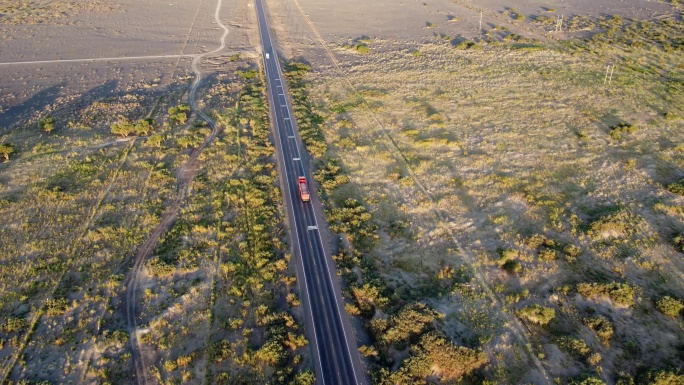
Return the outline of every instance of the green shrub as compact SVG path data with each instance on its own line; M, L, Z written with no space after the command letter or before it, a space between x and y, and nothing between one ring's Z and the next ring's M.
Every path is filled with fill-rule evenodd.
M571 382L570 381L570 385L605 385L607 384L600 379L596 377L589 375L583 375L576 379Z
M538 253L540 259L548 262L556 260L557 256L557 252L555 250L547 248L542 248Z
M181 104L181 105L174 107L169 108L168 112L171 121L178 124L184 124L187 120L187 116L191 109L187 104Z
M615 126L611 127L609 134L613 139L617 140L621 139L621 138L623 134L635 132L638 128L637 126L633 125L623 122L621 122L621 123Z
M673 318L677 317L680 313L683 308L684 310L684 304L676 299L672 298L668 296L664 296L664 297L658 300L656 304L658 310L667 316Z
M672 183L667 186L667 190L672 193L684 196L684 179L680 180Z
M400 310L397 314L391 317L384 332L379 336L380 341L387 345L392 345L400 349L412 340L411 339L420 335L427 330L432 327L432 323L444 316L422 303L415 303L406 306Z
M569 336L563 336L556 338L554 342L562 349L566 351L576 358L588 358L592 351L586 343L586 342L582 340L577 338L573 338Z
M22 330L28 326L28 321L24 318L20 318L10 317L2 326L2 330L6 332L6 333L10 333Z
M147 263L147 267L152 275L157 276L163 276L168 275L172 273L176 270L176 266L168 263L160 258L159 257L150 259Z
M593 317L583 318L583 322L594 331L604 345L608 346L610 341L614 334L613 324L606 318L602 316L598 317Z
M556 246L556 242L552 240L547 238L544 234L534 234L524 239L523 243L532 249L537 249L542 246L544 246L552 248Z
M634 233L635 225L637 221L637 218L626 210L622 209L614 213L603 216L590 224L588 233L589 237L595 240L615 239L624 238Z
M52 316L59 315L63 314L66 310L70 302L65 298L60 298L58 299L49 299L46 303L46 309L48 316Z
M55 121L52 117L48 117L40 121L39 122L39 128L47 133L50 133L55 127Z
M356 51L361 54L366 54L370 52L370 47L367 45L363 43L357 43L359 44L355 44L352 48Z
M639 384L658 385L679 385L684 384L684 374L680 372L672 372L664 370L660 370L656 371L650 371L645 375L644 375Z
M608 284L590 283L582 283L577 285L577 291L586 298L605 297L609 298L616 303L630 307L634 305L635 288L627 284L613 282Z
M533 305L525 307L519 311L519 315L524 318L534 323L542 326L546 325L555 318L555 310L552 308L542 306L538 304Z
M673 238L673 244L677 251L680 252L684 252L684 233L680 233Z
M449 383L457 381L488 363L487 355L482 350L475 350L456 345L435 332L425 334L417 345L411 347L411 356L402 362L401 368L391 374L386 370L381 370L378 383L387 384L400 384L425 383L426 379L432 377L439 372L440 382Z
M6 162L10 159L10 155L14 153L15 149L13 145L8 143L4 143L0 144L0 156L1 154L4 158Z
M500 266L501 268L510 274L518 274L522 271L522 267L519 261L518 261L511 259L506 259Z

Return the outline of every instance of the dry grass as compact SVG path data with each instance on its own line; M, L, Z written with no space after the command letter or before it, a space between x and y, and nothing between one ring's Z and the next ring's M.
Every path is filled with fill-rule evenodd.
M579 333L582 327L575 313L596 312L613 317L619 337L615 348L638 341L647 355L640 358L596 345L611 358L589 364L604 373L616 373L633 360L652 367L664 359L676 359L677 344L668 335L681 335L678 324L654 313L652 300L667 292L683 297L684 262L670 245L669 233L684 226L679 216L667 214L682 199L663 190L663 186L680 177L684 166L678 149L684 139L682 119L665 119L664 112L679 114L684 108L681 86L675 81L682 71L668 72L667 68L682 68L681 57L676 53L637 51L634 56L651 57L637 68L618 64L611 84L603 84L605 73L604 56L544 49L532 51L493 46L482 51L457 51L441 42L413 46L379 40L365 59L349 55L343 47L335 50L345 72L360 94L351 91L335 69L324 67L311 79L314 97L330 111L326 135L383 230L391 234L391 225L398 217L411 223L407 237L383 236L373 252L385 279L401 298L425 300L447 315L442 329L462 344L478 341L495 357L494 367L517 367L510 331L497 307L491 305L477 289L458 287L447 296L430 297L426 284L445 265L464 271L461 281L468 282L473 266L485 272L488 283L506 302L511 310L536 303L555 308L558 315L550 330ZM563 288L574 282L608 282L612 280L637 284L637 307L648 310L633 314L601 301L588 302ZM509 275L500 269L496 249L519 246L520 274ZM535 378L528 370L493 370L491 374L499 380L516 382ZM552 249L528 249L522 240L539 233L555 241ZM543 358L549 340L542 328L529 325L537 353ZM577 366L562 367L545 360L552 377L572 376ZM640 128L611 139L611 128L624 121ZM654 324L666 325L668 332L645 338ZM621 55L627 63L633 55L607 50L606 56ZM452 229L460 250L444 230L444 225ZM414 181L424 186L435 201L428 199ZM438 223L434 209L446 218L448 223ZM461 257L465 254L476 257L474 266Z

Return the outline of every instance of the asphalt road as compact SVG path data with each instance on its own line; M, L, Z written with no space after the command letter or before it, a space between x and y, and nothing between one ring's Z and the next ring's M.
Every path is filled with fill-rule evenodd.
M311 177L308 166L308 155L301 143L278 56L273 47L262 0L255 1L263 52L264 66L276 147L279 158L285 199L290 227L290 235L295 255L298 260L298 272L307 325L308 334L318 383L327 385L340 384L367 384L367 376L362 369L355 340L342 298L334 264L323 242L319 225L323 220L321 213L317 213L314 203L319 201L311 187ZM303 202L300 197L297 180L301 176L306 176L311 192L311 202Z

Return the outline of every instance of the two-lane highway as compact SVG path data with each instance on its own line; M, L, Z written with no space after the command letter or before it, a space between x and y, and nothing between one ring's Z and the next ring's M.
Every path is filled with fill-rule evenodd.
M300 146L300 141L285 82L277 54L273 48L262 0L255 0L260 35L263 49L264 67L275 139L283 183L283 192L289 218L293 250L298 261L298 272L311 349L318 383L327 385L340 384L366 384L368 378L362 369L355 340L339 289L339 284L334 281L335 273L334 263L326 253L313 203L316 199L314 189L311 189L311 201L303 202L299 194L298 177L305 176L311 187L311 178L307 165L308 156Z

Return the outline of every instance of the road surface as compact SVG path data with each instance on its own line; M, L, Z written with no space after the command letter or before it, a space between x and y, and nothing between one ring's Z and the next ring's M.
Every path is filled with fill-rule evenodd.
M323 242L319 225L324 220L320 212L317 213L312 202L316 201L315 190L311 189L311 202L303 202L300 198L297 181L298 177L305 176L311 187L311 177L307 166L308 155L301 145L285 82L271 38L263 6L262 0L255 0L260 35L262 44L265 74L275 140L283 183L283 192L289 219L291 244L298 263L298 274L300 278L300 286L317 381L323 385L344 384L367 384L367 376L361 365L354 335L344 305L333 262L329 255L329 251Z

